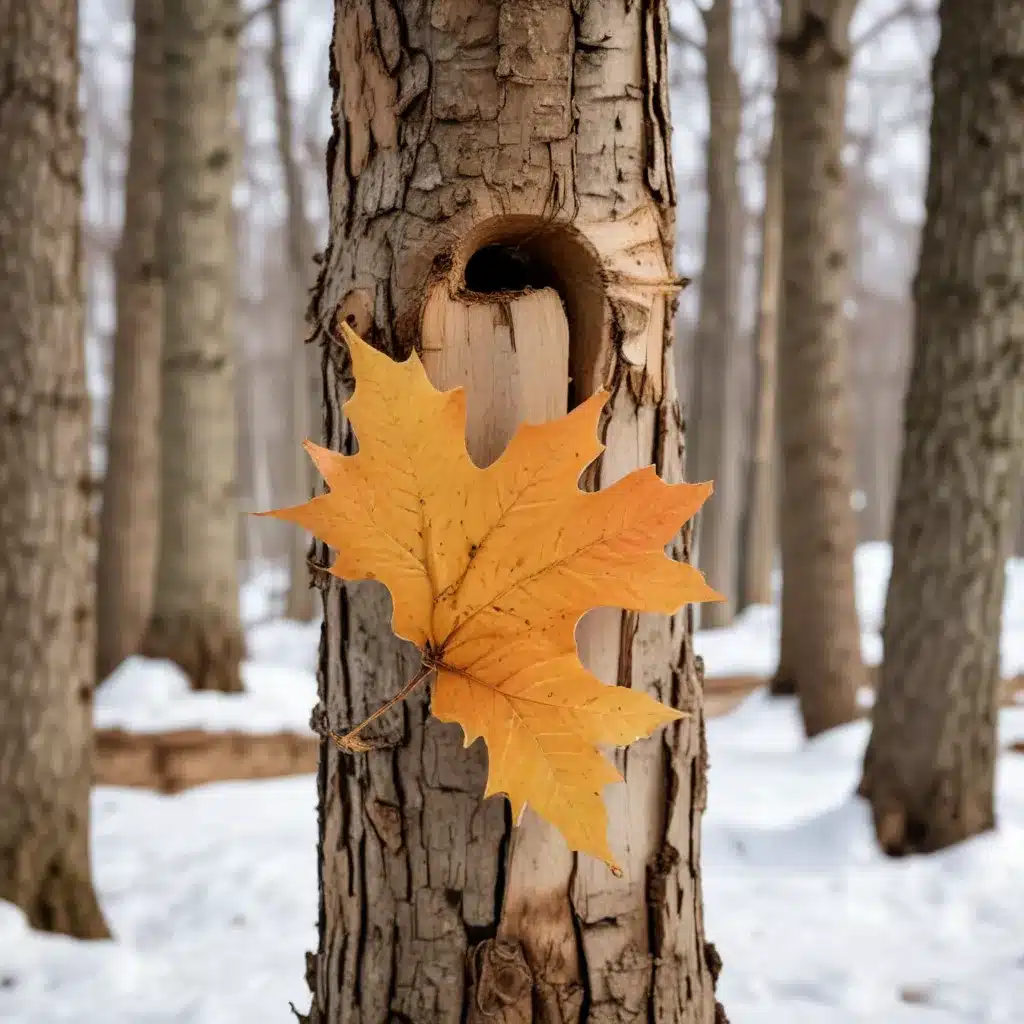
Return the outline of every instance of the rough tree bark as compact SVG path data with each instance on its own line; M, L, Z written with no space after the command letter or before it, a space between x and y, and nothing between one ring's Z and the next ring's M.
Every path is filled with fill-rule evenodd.
M669 480L681 477L682 439L669 344L676 283L671 277L674 207L666 69L667 10L662 3L597 0L576 9L567 0L432 4L337 0L331 63L335 130L328 150L331 234L312 315L324 329L327 443L350 452L354 443L340 409L348 391L346 349L331 340L330 325L342 318L382 350L403 355L421 338L427 372L443 387L468 380L470 450L480 462L495 458L522 415L553 414L605 385L613 392L602 427L607 450L586 483L598 487L652 461ZM415 696L390 715L378 739L391 748L351 757L325 744L320 761L320 945L309 962L313 1022L611 1021L636 1020L709 1024L716 1019L714 983L721 961L704 939L700 873L700 820L707 793L701 681L691 647L692 613L663 617L604 611L586 617L577 634L584 661L607 682L643 687L694 716L616 755L627 782L608 789L614 849L623 851L623 878L585 857L576 857L530 811L514 834L504 800L480 801L487 761L480 744L464 751L460 729L429 720L427 699ZM327 576L317 724L341 731L398 691L418 667L411 650L393 640L389 598L376 584L343 585ZM688 557L688 530L673 548Z
M904 409L905 437L893 530L893 563L883 629L885 654L861 789L871 802L880 845L894 856L936 850L992 827L1004 572L1016 529L1014 514L1024 458L1024 203L1024 10L1012 0L944 0L940 7L941 36L931 72L934 95L926 218L914 288L915 314L914 355Z
M853 477L848 401L847 328L844 309L847 258L843 210L845 192L842 151L849 56L848 33L854 0L784 0L778 48L778 101L782 142L783 219L782 302L784 325L779 342L778 418L782 453L782 508L780 530L783 576L781 646L776 689L797 689L806 733L810 736L855 718L857 689L865 682L853 578L856 520L850 501Z
M171 659L182 667L195 688L238 692L244 643L239 614L234 364L235 266L231 208L236 152L234 122L238 52L238 0L165 0L165 50L167 90L161 255L165 270L164 337L162 375L160 544L154 605L143 647L146 655Z
M778 110L776 106L769 150L765 168L765 205L762 217L762 242L758 315L755 345L755 383L747 489L747 499L743 538L745 548L743 561L742 600L744 605L760 604L769 605L773 602L772 578L778 525L776 404L782 233L781 143Z
M287 252L289 282L288 293L294 330L289 351L292 355L293 387L289 433L293 448L295 502L312 493L315 481L311 463L300 442L308 437L319 440L319 409L314 424L313 395L321 395L319 360L314 358L314 349L306 345L305 316L309 300L308 290L314 279L313 268L314 243L307 216L301 169L295 157L292 104L288 89L284 47L283 0L273 0L269 8L272 33L268 61L274 96L278 157L285 185ZM287 618L306 621L313 617L313 597L307 560L309 540L303 531L293 530L289 535L289 588L286 607Z
M104 478L97 564L97 681L104 680L124 659L137 651L150 613L156 568L158 528L160 363L163 325L162 279L157 256L157 237L160 221L164 87L163 62L163 0L136 0L134 9L135 43L132 79L131 134L125 183L124 227L116 259L116 325L106 473Z
M90 411L86 387L80 218L83 145L79 130L77 5L63 0L0 0L0 76L0 137L5 145L0 177L0 613L0 898L23 908L32 926L90 939L109 935L91 883L89 848L89 796L92 750L92 679L95 640L90 533Z
M742 469L741 460L744 413L737 365L741 338L738 330L739 280L743 264L742 204L738 178L738 146L742 112L740 84L732 59L732 29L733 7L731 0L715 0L704 13L706 84L710 115L706 152L706 182L707 204L704 264L701 277L699 315L694 341L693 378L690 385L690 474L695 480L714 479L716 493L697 517L696 550L700 564L727 599L699 609L700 625L705 628L728 626L736 607L742 503Z

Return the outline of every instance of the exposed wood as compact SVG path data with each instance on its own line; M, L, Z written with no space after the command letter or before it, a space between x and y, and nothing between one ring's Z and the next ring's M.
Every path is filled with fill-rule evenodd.
M442 2L430 7L337 0L332 62L336 127L328 155L332 233L313 312L325 328L342 316L378 347L400 358L422 340L427 369L437 381L470 383L470 444L480 462L493 458L519 418L552 415L605 386L613 392L603 424L606 455L582 484L602 487L640 465L654 463L667 480L681 478L682 434L668 347L677 282L672 273L674 196L670 158L666 67L667 11L658 3L572 5L509 0L493 6ZM528 816L515 832L503 801L479 802L487 764L480 744L463 751L459 730L428 719L424 697L415 694L379 728L387 748L354 758L325 747L321 765L321 935L314 962L311 1022L376 1024L391 1017L442 1022L468 1020L611 1021L630 1019L709 1024L715 1019L714 985L704 945L699 873L699 828L705 793L700 684L691 650L689 612L668 618L606 611L582 622L577 636L585 662L606 681L641 687L695 716L618 756L627 783L609 790L613 846L623 854L623 878L568 852ZM415 658L390 635L390 601L373 585L341 586L333 579L327 587L319 714L340 733L400 689L415 671ZM327 443L343 451L356 445L340 409L350 386L346 353L327 333ZM673 549L688 557L688 530Z
M444 281L434 288L425 303L422 333L422 359L434 386L446 389L462 385L467 391L467 447L476 464L486 466L498 458L520 422L543 422L567 412L569 352L569 332L565 312L557 292L550 288L510 295L492 303L453 297Z
M568 412L569 330L566 313L558 293L552 288L501 295L493 302L480 301L482 296L460 290L453 297L446 281L436 285L425 305L422 339L424 364L435 386L446 388L462 385L467 388L467 444L471 455L480 466L496 461L520 422L543 422ZM497 934L500 944L474 954L482 965L476 1001L485 1004L501 1002L505 1020L525 1011L510 1009L524 1003L528 1021L533 1000L542 1004L541 1018L556 1020L579 1011L583 997L573 917L566 897L575 861L559 832L528 809L512 834L503 908ZM525 954L525 964L544 964L537 978L512 966ZM515 976L515 997L500 995L497 980Z

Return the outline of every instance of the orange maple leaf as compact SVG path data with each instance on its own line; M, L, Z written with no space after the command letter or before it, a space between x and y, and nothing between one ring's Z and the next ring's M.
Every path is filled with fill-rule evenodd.
M711 483L667 485L650 465L593 494L578 490L580 473L603 451L596 429L608 392L599 392L566 416L541 425L521 425L500 458L483 470L472 462L465 444L466 404L463 388L439 393L429 381L417 354L398 364L344 327L357 387L344 408L359 441L358 454L346 456L305 441L305 446L331 491L299 506L264 513L299 524L337 552L331 573L346 580L379 579L392 594L394 631L421 649L424 668L398 698L433 669L432 712L439 720L461 724L467 745L483 736L490 756L486 795L506 793L517 822L526 803L560 830L571 849L591 853L613 866L602 789L622 777L595 744L626 745L682 715L640 691L601 683L578 659L574 628L585 612L601 605L672 614L685 603L721 600L695 568L667 558L664 548L713 491ZM362 726L340 739L348 750L370 749L354 737Z

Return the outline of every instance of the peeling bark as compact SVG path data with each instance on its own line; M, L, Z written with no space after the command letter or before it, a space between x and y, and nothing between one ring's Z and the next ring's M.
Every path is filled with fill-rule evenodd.
M5 147L0 167L0 615L0 899L21 907L33 927L84 938L109 936L91 881L89 845L89 791L92 757L92 680L95 639L91 569L94 524L90 515L90 411L86 386L80 216L83 148L78 109L77 5L63 0L0 0L0 135Z
M778 99L782 146L783 234L782 304L784 328L780 334L778 412L782 459L782 508L780 534L783 574L780 661L774 690L797 689L805 729L809 737L857 716L856 693L865 682L854 589L853 558L856 542L856 517L849 501L853 486L852 440L849 416L847 334L845 311L847 251L844 229L845 180L842 162L852 0L784 0L780 33Z
M337 0L332 62L335 131L327 153L332 231L312 312L325 347L326 437L331 448L352 451L355 442L340 410L350 384L345 348L332 340L331 324L341 317L381 349L400 357L423 338L423 359L436 384L471 379L468 441L476 459L492 458L525 410L570 405L605 385L613 393L603 425L607 451L584 485L603 486L652 461L666 480L681 479L682 437L669 345L677 282L671 274L674 211L666 75L667 12L663 5L510 1L495 5ZM615 756L627 782L606 791L624 876L566 850L560 838L528 814L514 831L504 799L480 800L487 770L482 744L463 750L460 729L429 719L427 698L417 694L384 719L377 740L386 747L355 758L324 745L320 767L320 948L311 960L312 1022L447 1021L648 1021L711 1024L716 1012L713 978L704 953L700 873L700 821L707 789L701 687L691 648L692 613L667 618L602 610L584 619L578 635L582 658L605 681L641 687L694 716ZM416 672L418 657L390 634L390 600L377 584L342 585L327 578L317 721L341 732L393 695ZM484 400L479 351L493 352L492 393ZM523 323L538 325L548 340L530 350ZM673 547L679 558L690 555L688 529ZM567 339L566 356L550 362L557 339Z
M861 789L871 802L879 843L890 855L935 851L993 827L1000 677L1000 637L1006 561L1012 550L1024 451L1024 206L1021 201L1024 136L1024 16L1014 0L945 0L940 7L941 36L931 72L934 94L926 217L914 290L915 312L914 357L904 408L905 436L893 530L893 563L883 628L885 654Z

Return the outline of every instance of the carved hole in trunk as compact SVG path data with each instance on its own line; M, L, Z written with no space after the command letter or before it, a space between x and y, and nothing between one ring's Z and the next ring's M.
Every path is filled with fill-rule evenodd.
M532 290L551 288L560 296L568 320L570 353L568 406L570 410L601 386L598 363L604 334L610 323L600 259L585 235L568 222L530 215L509 215L492 218L472 228L456 251L448 275L452 291L471 301L494 302Z
M535 257L528 247L516 244L508 245L499 243L484 246L476 251L467 262L465 270L465 282L467 291L480 294L518 293L526 290L550 287L557 289L557 283L551 269Z

